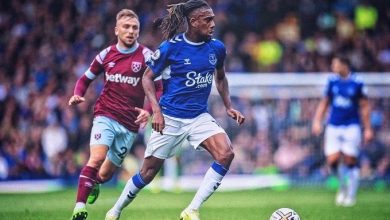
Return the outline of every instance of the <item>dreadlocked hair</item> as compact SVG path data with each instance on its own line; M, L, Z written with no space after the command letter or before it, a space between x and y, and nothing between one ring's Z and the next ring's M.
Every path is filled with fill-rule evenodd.
M167 6L168 14L164 17L160 19L157 20L156 23L162 23L158 25L161 28L163 36L166 39L170 39L176 35L186 19L190 13L196 9L203 7L210 7L206 1L204 0L189 0L189 1L176 4L172 4Z

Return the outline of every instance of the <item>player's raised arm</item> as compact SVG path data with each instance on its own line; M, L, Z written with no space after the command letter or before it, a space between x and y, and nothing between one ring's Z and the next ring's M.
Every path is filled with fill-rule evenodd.
M245 122L245 118L242 114L242 113L232 107L229 89L224 67L220 68L216 70L216 75L215 80L217 89L222 99L226 109L227 113L231 118L235 119L238 124L240 125Z
M156 92L154 81L155 75L152 70L148 67L145 71L145 72L142 79L142 83L144 90L145 94L149 101L152 109L153 116L152 123L152 127L155 131L160 132L164 129L165 125L162 113L161 114L161 109L158 102Z

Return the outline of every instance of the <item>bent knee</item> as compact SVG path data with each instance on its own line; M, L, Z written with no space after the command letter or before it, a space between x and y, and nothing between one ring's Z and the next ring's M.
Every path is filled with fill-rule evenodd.
M158 170L153 168L150 168L146 169L141 169L140 173L142 177L146 184L150 183L154 178L158 172Z
M344 161L345 165L347 165L349 167L353 167L357 165L357 159L352 157L344 157Z
M103 163L105 159L105 156L100 157L98 156L93 156L95 157L90 157L87 163L87 166L93 167L98 169L99 168L100 168Z
M327 156L327 159L326 160L328 165L331 166L337 166L341 158L341 155L339 154L335 154L333 155Z
M217 156L216 161L219 162L219 163L227 168L231 165L230 164L234 158L234 156L235 156L233 151L230 148L222 152L218 155Z
M339 162L339 160L333 160L335 159L331 160L327 160L327 162L328 166L333 167L337 167Z
M106 172L102 172L104 173L99 173L99 179L101 183L107 182L108 181L112 178L113 174L114 173Z

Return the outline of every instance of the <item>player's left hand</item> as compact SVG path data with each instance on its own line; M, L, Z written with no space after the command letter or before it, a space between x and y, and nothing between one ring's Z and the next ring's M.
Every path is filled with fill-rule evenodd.
M229 117L233 118L235 121L236 119L236 121L238 125L242 125L244 123L245 119L245 118L242 113L237 110L236 110L232 108L226 110Z
M141 128L144 128L147 123L150 116L149 112L141 108L135 107L135 110L139 112L139 113L135 122L135 123L140 125Z
M374 137L374 134L372 128L365 128L363 134L364 144L368 144Z

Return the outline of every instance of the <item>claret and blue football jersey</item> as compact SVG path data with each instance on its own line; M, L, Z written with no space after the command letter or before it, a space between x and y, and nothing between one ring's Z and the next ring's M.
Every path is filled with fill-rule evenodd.
M211 90L215 70L223 67L226 54L226 50L224 44L220 41L215 39L205 42L192 42L185 38L185 34L179 34L173 38L164 42L160 45L159 49L155 51L151 58L147 63L155 75L162 75L163 83L163 94L160 99L160 104L163 113L169 116L180 118L194 118L203 113L207 112L207 102Z
M358 79L356 75L351 74L348 78L344 79L339 76L330 76L326 89L326 93L325 95L329 98L331 109L329 120L329 124L338 126L343 125L360 124L359 109L359 103L360 99L366 97L366 93L365 88L362 81Z

